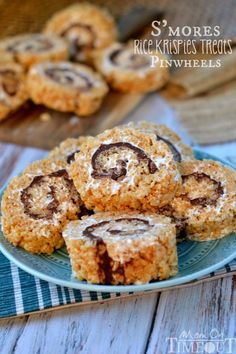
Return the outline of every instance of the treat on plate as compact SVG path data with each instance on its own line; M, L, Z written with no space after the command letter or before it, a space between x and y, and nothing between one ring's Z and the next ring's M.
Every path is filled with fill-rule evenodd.
M26 81L24 72L21 66L17 64L13 63L0 63L0 120L7 118L8 114L14 111L19 107L28 99L28 95L26 87Z
M152 60L151 55L145 54L136 54L133 46L133 42L129 42L128 44L115 43L104 49L99 51L94 58L94 64L98 71L102 73L102 74L113 89L124 92L150 92L161 88L166 82L168 78L168 70L166 67L162 67L158 64L152 67ZM161 54L156 51L153 55L163 58Z
M41 160L33 163L19 176L14 178L8 186L4 193L1 206L2 210L2 224L4 235L13 245L19 246L32 253L45 253L50 254L56 249L60 248L64 243L62 236L62 230L66 223L71 220L77 219L80 212L81 199L74 186L73 182L64 168L64 164L59 161Z
M43 63L32 66L28 74L27 83L31 99L37 104L43 104L48 107L63 112L74 112L79 115L84 116L90 115L100 108L102 101L108 90L107 85L100 75L87 66L80 64L75 64L67 62L59 62L57 63Z
M133 284L146 283L152 280L160 280L169 278L177 273L177 260L175 228L168 218L151 214L141 214L137 212L120 213L106 212L104 213L99 213L89 217L85 217L81 220L68 223L63 232L70 258L74 275L78 278L92 283L107 284Z
M183 143L181 139L176 133L166 126L161 124L159 125L151 123L144 121L139 122L135 123L132 122L120 127L128 127L133 128L145 133L150 134L154 134L157 140L161 140L168 145L173 155L175 161L178 162L194 159L193 151L190 146Z
M13 37L9 37L0 41L0 55L7 55L10 61L14 61L22 65L27 68L34 64L46 61L54 61L63 60L68 57L68 46L66 42L61 38L55 35L51 35L36 33L34 34L28 34L18 35Z
M174 196L177 188L181 182L181 179L177 164L174 160L171 152L167 145L161 140L157 141L156 136L143 133L131 128L112 128L114 129L108 130L96 137L90 139L88 143L81 146L81 153L75 155L75 160L69 167L69 172L77 188L86 207L96 211L118 211L132 210L155 211L158 207L162 207L170 202Z
M74 161L75 157L76 154L80 152L80 149L81 145L89 141L90 137L88 136L82 136L78 138L69 138L63 141L60 145L56 147L49 153L48 158L54 160L60 160L64 162L66 167Z
M86 3L82 3L73 5L54 14L50 20L46 23L45 30L46 33L55 33L69 41L71 58L76 61L85 61L90 60L90 56L95 50L107 47L109 45L117 38L117 32L115 23L111 15L105 10L94 5Z
M194 161L188 161L181 163L182 185L172 202L170 204L174 212L174 216L179 219L184 218L186 234L189 239L197 241L205 241L219 239L235 231L236 231L236 172L230 168L222 165L218 162L209 160L202 161L196 160Z

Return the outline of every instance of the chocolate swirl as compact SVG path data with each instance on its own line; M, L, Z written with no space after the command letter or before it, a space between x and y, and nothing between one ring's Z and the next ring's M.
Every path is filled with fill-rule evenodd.
M61 67L56 67L52 68L49 68L45 70L45 75L47 76L52 80L60 84L65 85L71 86L75 88L77 88L81 91L86 91L92 88L93 84L85 74L71 68Z
M16 53L21 52L30 52L35 53L47 51L52 49L53 48L53 44L50 40L50 39L39 36L30 36L32 37L17 39L10 44L6 49L8 52Z
M50 179L57 178L61 180L63 184L67 191L67 193L70 197L72 202L76 205L80 198L75 188L73 183L68 174L66 170L62 169L55 172L53 172L48 175L43 175L35 176L29 186L22 190L21 195L21 201L24 207L24 213L28 215L31 218L37 220L41 219L50 220L52 219L54 214L60 213L60 205L59 201L57 197L57 191L55 186L50 184ZM44 187L48 191L46 196L49 201L46 207L43 205L40 209L38 203L35 203L34 196L36 192L40 193L40 189Z
M215 206L217 202L218 199L223 195L224 191L221 183L213 179L208 175L204 173L201 173L195 172L193 173L188 175L184 175L183 174L182 179L184 185L190 178L194 178L199 183L203 181L207 182L207 183L212 185L213 189L212 196L210 197L201 197L190 199L188 196L188 198L193 206L200 206L204 207L209 206Z
M99 276L102 281L104 280L105 284L112 284L113 275L118 274L125 278L125 273L124 268L125 264L116 264L116 267L113 261L110 257L107 250L107 246L101 236L99 236L99 231L102 235L115 236L132 236L141 235L145 232L152 228L148 221L140 218L122 218L114 220L105 221L89 226L83 231L83 235L95 241L97 246L97 255L99 271Z
M61 36L68 38L71 44L71 55L72 59L76 59L77 57L78 52L79 52L85 49L93 49L96 38L95 34L92 27L91 26L79 23L73 23L61 32Z
M4 70L0 70L0 85L7 95L11 96L15 96L18 90L19 84L19 80L17 76L16 72L10 69L6 69Z
M156 137L158 141L160 140L167 144L171 151L174 159L177 162L181 162L182 160L181 154L180 153L177 149L170 141L165 138L162 137L158 135L156 135Z
M138 54L134 54L131 48L123 47L124 48L115 49L110 55L110 60L114 65L129 69L137 70L140 69L147 67L150 65L150 60L147 56Z
M75 159L75 155L81 151L78 149L73 152L71 152L68 156L67 154L66 160L68 164L71 164Z
M102 238L94 233L99 232L107 234L110 236L127 236L138 235L142 234L147 231L152 227L147 220L139 218L121 218L109 221L105 221L89 226L83 231L83 235L92 239L99 240Z
M108 177L116 181L125 177L127 173L127 167L128 159L115 159L116 167L106 167L106 161L109 162L109 158L113 156L115 158L119 151L130 151L134 153L138 161L141 162L141 161L145 162L149 170L150 174L154 174L158 170L155 164L146 154L143 150L129 143L123 142L117 142L119 143L106 144L102 144L96 151L93 155L91 162L93 170L91 176L96 179Z

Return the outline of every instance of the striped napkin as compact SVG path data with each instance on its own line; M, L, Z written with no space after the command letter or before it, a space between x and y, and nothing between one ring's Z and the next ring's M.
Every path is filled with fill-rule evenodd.
M109 293L91 292L62 287L39 279L27 273L19 268L11 262L0 252L0 318L24 315L34 312L50 309L55 309L59 307L85 304L97 302L101 302L118 298L132 296L133 293L122 294L118 293ZM177 286L163 290L167 290L174 289L178 287L183 287L200 282L215 279L236 273L236 259L231 263L207 276L190 283L181 286ZM160 288L158 291L163 291Z

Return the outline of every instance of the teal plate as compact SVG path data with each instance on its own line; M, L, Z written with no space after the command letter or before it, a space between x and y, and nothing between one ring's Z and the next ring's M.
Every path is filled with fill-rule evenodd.
M77 280L71 276L71 268L69 258L65 247L50 255L33 255L19 248L12 246L4 237L2 232L0 232L0 249L5 256L23 270L39 278L62 286L89 291L110 292L134 292L150 290L156 290L178 285L197 279L212 272L228 263L236 257L236 234L232 234L220 240L199 243L191 241L182 242L178 247L179 270L177 275L165 281L157 281L146 284L124 286L102 285L90 284L84 281ZM195 155L197 159L210 159L217 160L226 165L233 166L226 162L213 156L203 152L195 151Z

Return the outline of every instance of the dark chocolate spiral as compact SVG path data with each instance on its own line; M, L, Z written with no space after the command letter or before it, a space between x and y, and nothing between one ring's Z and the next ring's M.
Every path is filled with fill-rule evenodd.
M127 236L138 235L142 234L147 231L152 227L147 220L139 218L121 218L109 221L105 221L89 226L83 231L83 235L92 239L96 240L101 238L100 236L96 235L96 231L100 231L104 234L110 236Z
M74 204L77 204L80 199L79 195L76 190L73 183L68 174L66 170L62 169L52 173L48 175L43 175L35 176L29 186L22 190L21 195L21 201L24 206L24 212L31 218L36 220L40 219L51 220L53 215L60 212L60 205L59 201L57 197L56 182L55 185L50 184L50 179L60 179L63 185L71 199ZM40 206L37 202L36 204L33 196L35 192L40 193L40 188L45 186L47 190L47 194L46 196L49 201L46 207L44 206L40 207Z
M78 149L72 152L68 155L67 154L66 160L68 164L71 164L75 159L75 155L81 151Z
M91 162L93 169L91 176L96 179L108 177L116 181L126 176L127 172L127 167L128 159L123 160L121 159L116 159L116 167L106 167L106 160L113 156L116 158L116 154L121 150L126 151L130 151L134 153L138 161L141 162L141 161L145 162L149 170L150 174L154 174L158 170L155 164L146 154L143 150L129 143L123 142L117 142L119 143L106 144L102 144L96 151L93 155Z
M54 67L45 69L45 74L52 80L60 84L65 85L72 86L72 87L80 89L80 91L86 91L90 89L93 85L89 78L83 73L82 73L77 70L73 70L73 68L61 67L57 66L59 67Z
M137 70L140 69L150 66L150 60L148 56L133 53L132 49L124 46L124 47L116 49L110 54L110 60L114 65L129 69Z
M19 84L19 80L17 76L16 72L10 69L3 69L5 70L0 70L0 85L7 95L11 96L15 96L18 90Z
M172 153L173 157L176 162L181 162L182 160L181 154L180 153L177 149L169 140L158 135L156 135L157 140L160 140L167 144Z
M73 23L61 32L61 36L68 38L71 44L71 55L72 59L76 59L78 53L83 50L86 49L93 49L96 37L92 27L91 26L79 23Z
M6 48L8 52L16 53L21 52L38 53L50 50L53 48L53 44L51 40L48 38L36 35L31 35L33 36L19 38L14 41Z
M209 205L210 206L215 206L217 202L218 199L223 195L224 191L221 183L213 179L208 175L204 173L201 173L195 172L193 173L188 175L184 175L182 176L183 184L187 182L189 179L193 177L197 182L206 181L207 183L212 185L213 189L212 196L210 197L200 197L192 199L188 198L193 206L200 206L205 207Z

